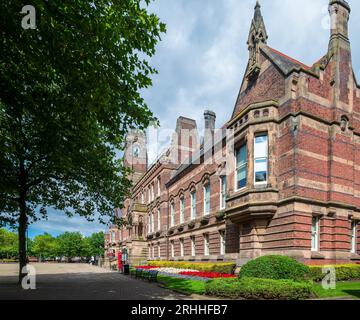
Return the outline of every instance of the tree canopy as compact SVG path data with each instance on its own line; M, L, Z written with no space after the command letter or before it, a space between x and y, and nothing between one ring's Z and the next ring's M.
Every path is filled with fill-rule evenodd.
M147 60L154 54L156 45L165 29L157 16L146 11L150 0L78 0L69 2L61 0L33 0L32 4L36 10L36 29L23 29L21 9L24 4L19 0L1 0L0 5L2 16L0 23L0 170L0 223L18 226L19 234L20 271L26 262L25 232L29 223L47 216L46 208L51 207L61 210L70 216L76 214L92 220L97 213L100 220L113 215L114 208L121 207L131 185L128 177L128 170L117 156L118 152L124 148L125 136L129 129L143 129L156 120L141 95L141 91L152 84L151 77L156 71Z
M32 239L27 239L28 243L28 254L41 259L50 259L54 260L57 257L64 257L71 258L78 257L89 258L92 256L102 257L104 254L104 233L102 232L94 233L87 237L82 236L80 232L67 232L55 237L50 234L46 233L36 236ZM18 237L16 233L4 229L0 229L0 258L18 259Z
M9 258L7 259L13 258L18 256L18 237L16 234L5 229L0 229L0 258Z
M31 248L31 253L37 257L42 258L53 258L57 256L58 252L58 244L55 238L51 235L47 233L44 233L46 234L36 236L33 241Z

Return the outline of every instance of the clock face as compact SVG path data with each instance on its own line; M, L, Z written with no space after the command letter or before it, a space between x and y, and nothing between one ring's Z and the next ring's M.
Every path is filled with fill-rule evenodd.
M138 158L140 154L140 150L139 146L134 146L133 149L133 156L136 158Z

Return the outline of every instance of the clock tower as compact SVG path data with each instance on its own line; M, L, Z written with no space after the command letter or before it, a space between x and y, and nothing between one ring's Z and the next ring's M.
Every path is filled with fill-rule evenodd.
M140 130L132 130L127 134L126 141L124 159L124 165L132 170L132 174L131 174L130 178L135 185L147 170L148 161L147 156L147 144L146 133Z

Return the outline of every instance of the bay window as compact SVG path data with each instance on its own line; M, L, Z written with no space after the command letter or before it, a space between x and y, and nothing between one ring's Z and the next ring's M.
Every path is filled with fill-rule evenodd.
M245 143L244 145L239 148L236 152L236 190L239 190L245 187L246 187L247 181L247 147Z
M264 135L260 135L255 137L254 142L254 180L255 184L265 184L267 183L268 175L268 136L269 135L265 134Z

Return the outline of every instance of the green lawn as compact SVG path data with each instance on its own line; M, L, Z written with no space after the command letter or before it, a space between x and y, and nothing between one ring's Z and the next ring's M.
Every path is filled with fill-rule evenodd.
M177 278L170 277L162 275L158 275L157 280L158 282L162 284L166 287L170 289L179 290L186 293L191 294L200 294L200 295L204 294L205 290L205 282L201 281L192 280Z
M342 297L351 296L351 297L356 299L360 299L360 282L356 281L358 282L337 282L336 285L336 289L332 290L331 289L327 290L323 289L321 285L322 284L318 284L314 285L314 290L316 294L317 294L319 298L329 298Z

